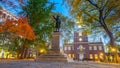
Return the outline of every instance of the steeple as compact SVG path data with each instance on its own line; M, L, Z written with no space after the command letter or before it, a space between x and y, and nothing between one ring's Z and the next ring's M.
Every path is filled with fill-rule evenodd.
M74 42L88 42L88 39L87 34L86 36L83 32L79 32L75 31L74 34Z

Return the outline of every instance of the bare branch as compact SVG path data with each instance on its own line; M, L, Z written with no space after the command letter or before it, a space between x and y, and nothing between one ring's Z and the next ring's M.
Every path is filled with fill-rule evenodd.
M86 0L90 2L89 3L96 7L97 8L99 8L97 4L94 3L90 0Z
M88 13L84 11L83 11L86 15L90 17L99 22L100 21L96 18L91 16L92 15Z
M107 4L108 4L109 0L107 0L103 7L101 8L104 9Z
M112 10L113 10L119 7L120 5L116 5L118 6L113 6L108 9L108 11L106 11L105 15L104 13L104 18L103 18L104 20L107 16L108 17Z

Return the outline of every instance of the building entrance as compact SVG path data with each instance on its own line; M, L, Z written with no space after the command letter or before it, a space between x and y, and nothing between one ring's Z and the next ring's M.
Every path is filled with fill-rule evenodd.
M81 60L82 61L84 57L84 54L79 54L79 60Z

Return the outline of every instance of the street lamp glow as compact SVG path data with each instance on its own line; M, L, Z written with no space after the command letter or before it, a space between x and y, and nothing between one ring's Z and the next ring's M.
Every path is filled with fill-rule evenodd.
M45 51L45 49L41 49L40 52L40 53L44 53Z
M112 52L115 52L117 50L114 48L112 48Z
M42 49L39 51L42 53L45 51Z

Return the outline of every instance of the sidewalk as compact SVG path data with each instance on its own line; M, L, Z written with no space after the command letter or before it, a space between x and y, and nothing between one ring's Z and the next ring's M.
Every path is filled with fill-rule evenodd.
M31 60L19 60L9 61L5 60L7 61L0 61L0 68L120 68L120 65L113 64L111 65L112 64L107 64L95 62L89 61L82 61L68 62L35 62Z

